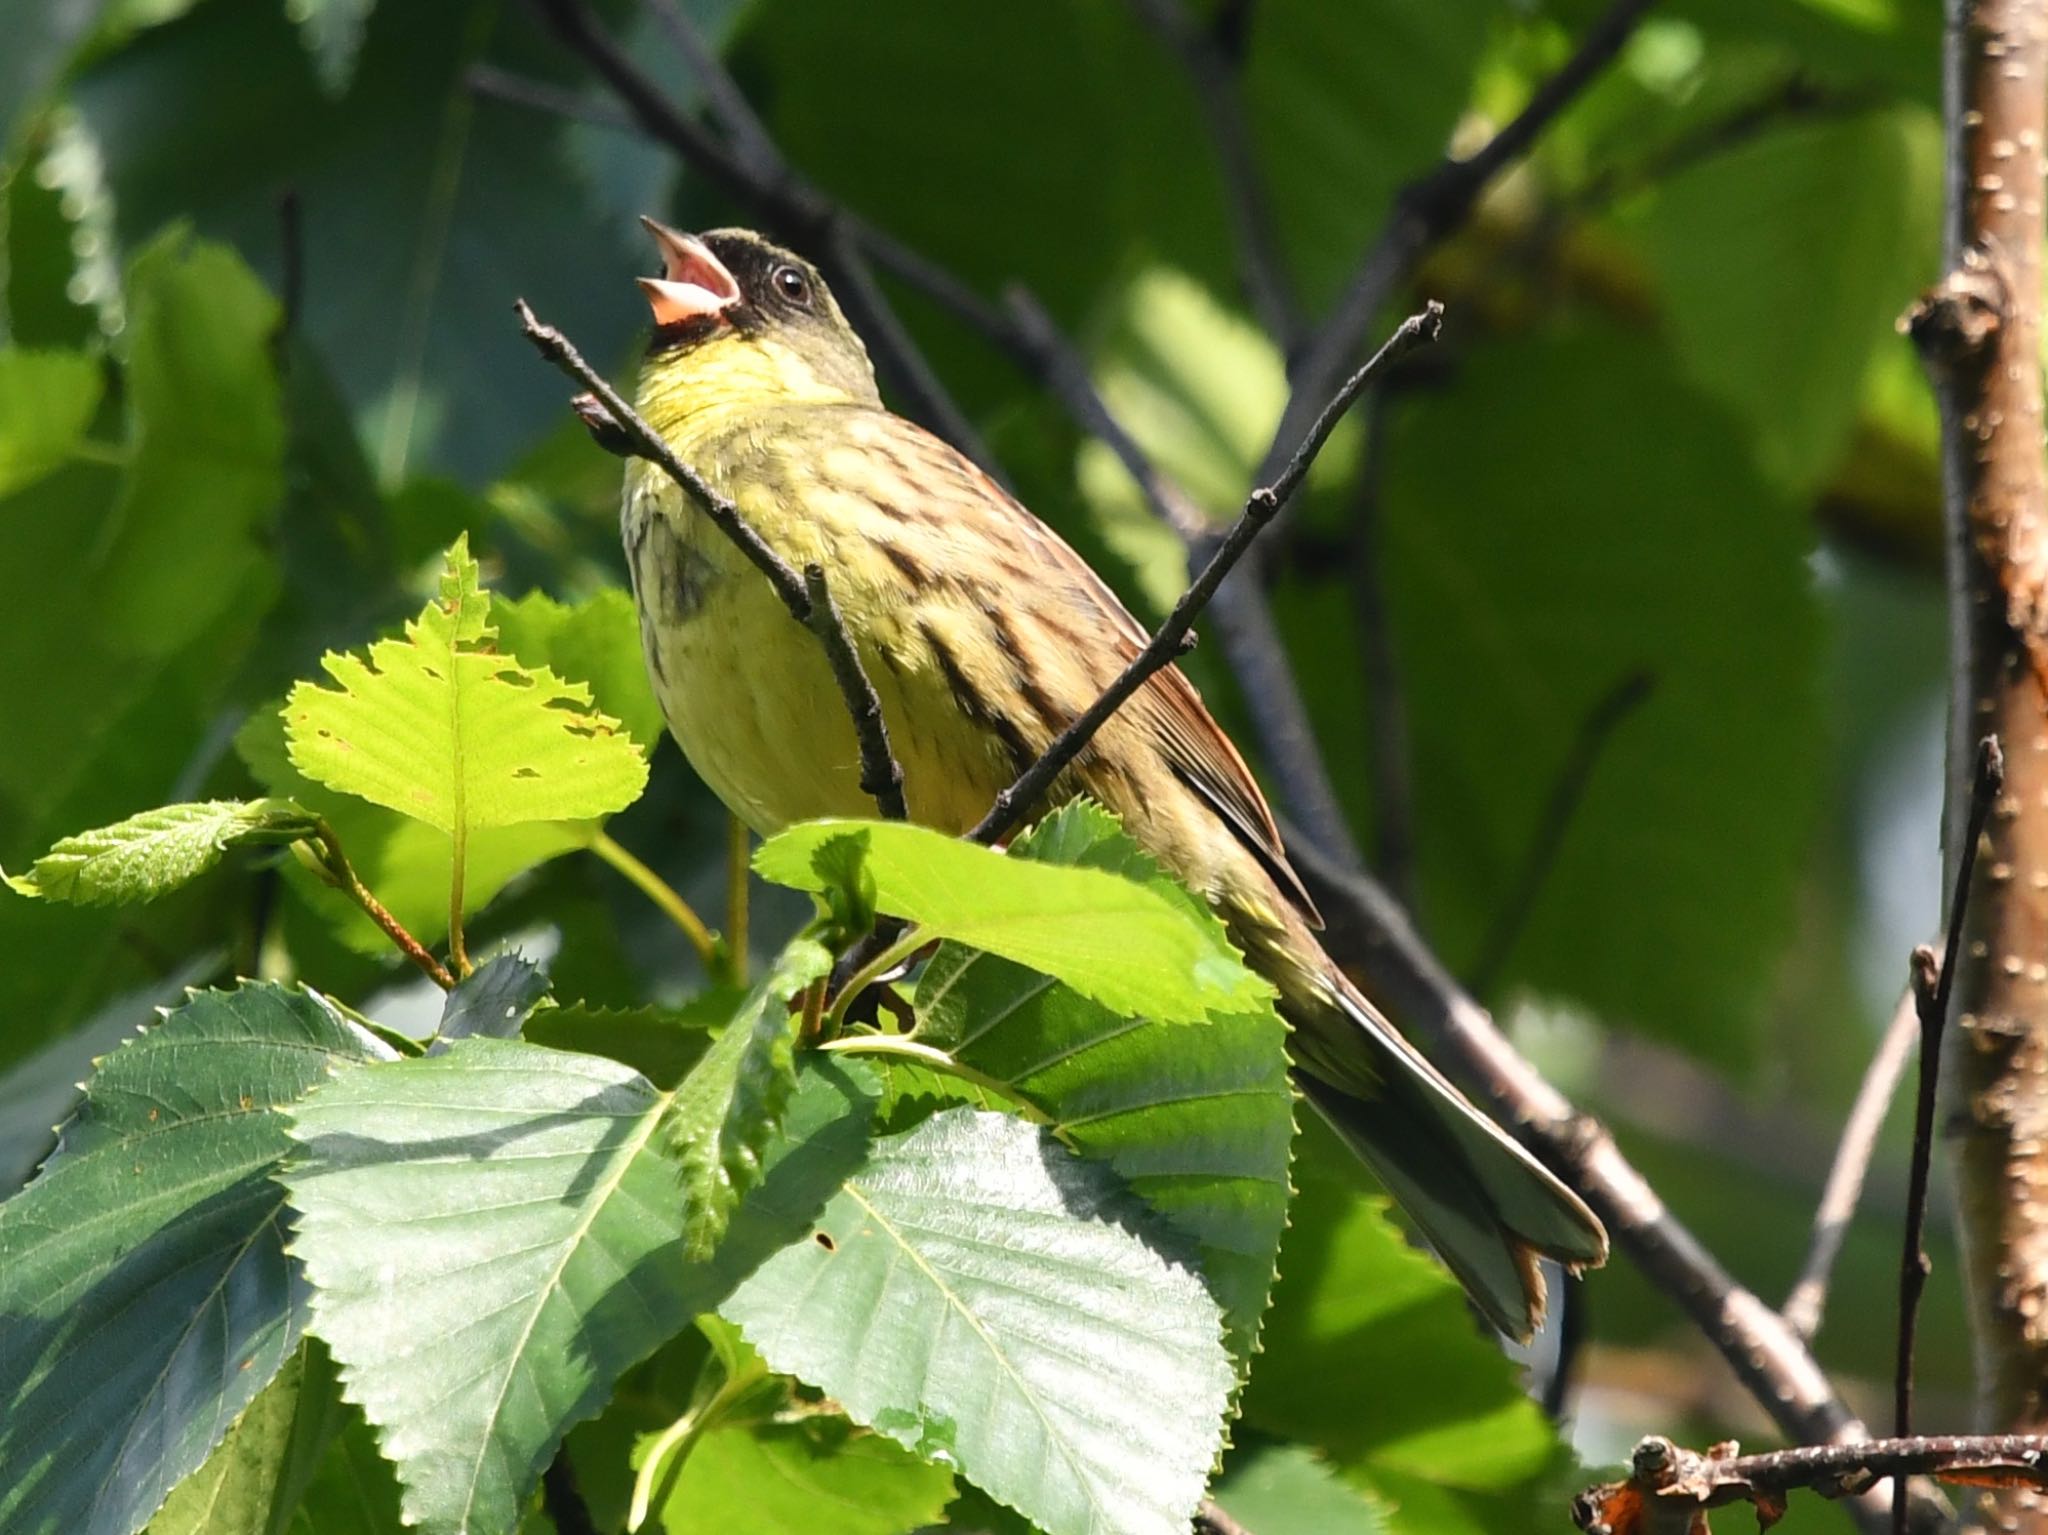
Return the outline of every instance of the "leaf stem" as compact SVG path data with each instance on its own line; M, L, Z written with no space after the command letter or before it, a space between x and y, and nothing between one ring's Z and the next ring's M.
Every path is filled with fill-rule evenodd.
M455 978L395 917L367 888L349 862L334 831L323 819L317 823L318 850L313 853L314 860L340 890L358 905L412 963L443 989L453 989Z
M749 964L750 834L748 826L736 816L729 816L725 943L729 978L733 984L744 987L747 983Z
M1005 1101L1017 1105L1025 1117L1039 1123L1053 1124L1052 1117L1034 1103L1016 1093L1013 1088L961 1062L946 1051L906 1036L883 1034L864 1034L840 1037L822 1042L817 1048L824 1051L891 1056L912 1060L940 1074L950 1076L994 1094Z
M829 1017L831 1032L835 1033L843 1026L849 1006L865 990L932 940L923 927L913 926L861 965L840 989L831 1006Z
M588 849L617 871L639 890L683 932L706 969L715 972L718 968L718 941L706 925L679 893L653 870L602 829L594 829L587 842Z
M724 1416L733 1403L762 1377L763 1370L734 1372L728 1364L721 1384L709 1398L691 1406L652 1443L636 1475L626 1523L627 1531L637 1531L647 1519L665 1464L672 1460L672 1469L678 1472L697 1440Z
M467 954L462 925L466 866L466 827L461 818L459 782L461 776L457 774L457 820L452 836L452 857L449 914L449 944L451 964L457 977L468 978L473 969Z

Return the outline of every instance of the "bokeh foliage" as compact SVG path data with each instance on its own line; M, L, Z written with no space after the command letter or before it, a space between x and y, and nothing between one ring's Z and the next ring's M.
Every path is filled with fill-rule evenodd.
M1382 588L1413 752L1416 914L1438 950L1523 1029L1569 1089L1615 1121L1678 1212L1767 1297L1789 1280L1832 1127L1934 905L1931 755L1940 667L1932 414L1890 320L1932 268L1938 210L1936 8L1909 0L1671 0L1416 280L1450 307L1444 340L1397 379L1368 433L1341 436L1274 544L1275 602L1342 797L1369 852L1377 814L1360 569ZM706 911L721 905L725 821L649 712L614 533L615 464L589 447L509 319L518 294L621 375L641 321L634 212L700 226L749 216L606 117L605 93L524 7L501 0L28 0L7 13L0 64L0 696L0 864L19 875L63 837L169 803L288 795L332 822L368 884L429 943L446 931L447 838L295 769L276 706L332 650L361 649L421 609L458 534L484 558L505 651L582 685L648 754L649 791L604 827ZM755 0L694 6L792 160L850 205L991 292L1021 280L1085 343L1109 399L1214 516L1228 515L1280 407L1280 357L1245 319L1216 166L1187 79L1127 7L1074 0L964 11L939 0ZM1565 1452L1458 1310L1307 1140L1279 1291L1219 1496L1244 1513L1343 1492L1362 1529L1522 1529L1554 1512ZM1261 0L1241 69L1287 266L1311 311L1333 295L1402 183L1510 115L1602 7L1593 0ZM158 903L105 910L0 898L0 1176L17 1186L48 1151L93 1061L193 986L302 979L384 1021L439 1007L366 919L298 862L242 851ZM664 1091L689 1063L653 1015L709 984L689 948L572 826L481 829L470 850L471 945L549 952L555 993ZM1178 588L1182 557L1028 377L911 292L904 314L1029 501L1146 614ZM1577 1448L1599 1460L1642 1428L1760 1431L1668 1307L1620 1265L1590 1282ZM294 1355L301 1405L260 1396L202 1473L279 1523L323 1531L397 1493L318 1348ZM942 1499L919 1461L847 1461L783 1404L734 1414L703 1443L739 1476L768 1463L924 1521ZM1855 1232L1822 1358L1852 1383L1884 1376L1890 1186L1881 1167L1870 1219ZM570 1441L620 1463L689 1401L702 1343L677 1342L633 1369L618 1406ZM1921 1347L1929 1427L1959 1426L1967 1361L1941 1252ZM1517 894L1589 715L1632 676L1647 686L1603 741L1533 898ZM656 19L619 0L604 10L646 68L687 103L696 90ZM584 105L576 121L476 91L480 66L543 82ZM1243 740L1233 686L1208 645L1189 668ZM804 919L788 895L755 912L762 957ZM1089 1036L1081 1002L1032 1026ZM678 1531L700 1516L678 1492L659 1508Z

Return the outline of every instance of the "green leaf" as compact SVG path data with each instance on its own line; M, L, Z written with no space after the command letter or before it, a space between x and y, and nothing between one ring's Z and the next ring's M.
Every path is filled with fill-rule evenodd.
M308 1339L244 1411L200 1470L179 1484L148 1527L149 1535L283 1535L291 1526L301 1500L343 1422L332 1362L316 1341Z
M1320 1124L1305 1139L1274 1305L1242 1407L1247 1425L1314 1446L1343 1472L1398 1473L1450 1488L1494 1491L1522 1487L1545 1470L1558 1449L1555 1431L1520 1385L1515 1365L1473 1326L1461 1289L1429 1256L1413 1247L1387 1218L1385 1200L1358 1194L1356 1171ZM1389 1389L1395 1382L1426 1382L1427 1390Z
M1810 491L1841 457L1857 415L1869 366L1880 348L1908 349L1892 324L1938 264L1941 157L1936 122L1923 112L1892 108L1837 120L1790 124L1700 159L1667 182L1642 216L1639 236L1663 291L1664 311L1688 374L1756 433L1766 470L1801 492Z
M212 801L171 805L144 812L113 825L79 833L61 840L22 876L0 875L10 887L22 895L88 905L109 905L152 900L208 871L233 846L286 844L312 836L318 828L315 816L288 799L269 798L252 801Z
M102 392L100 364L84 353L0 349L0 496L9 495L61 465L78 446L92 420Z
M1129 1020L1011 961L948 943L935 954L917 986L918 1035L1046 1117L1063 1141L1084 1155L1107 1162L1176 1229L1195 1240L1204 1281L1224 1310L1240 1371L1249 1369L1287 1215L1293 1116L1283 1025L1270 1009L1217 1017L1210 1027L1193 1032ZM1171 883L1099 807L1079 802L1054 813L1014 845L1010 856L1110 869L1208 914L1196 899Z
M299 330L329 361L352 404L381 485L394 488L419 469L439 468L480 484L564 414L560 377L536 359L507 316L511 294L524 293L543 317L564 327L592 357L619 358L644 314L626 278L644 250L630 218L604 219L567 151L568 127L555 118L481 96L468 86L469 70L483 62L575 89L574 71L534 17L464 4L393 8L368 26L346 96L325 93L303 39L279 3L194 7L189 14L94 59L68 91L86 125L118 208L121 238L132 242L176 218L236 245L267 270L276 269L279 187L298 191L307 263ZM362 0L322 0L324 9L362 9ZM660 206L652 191L635 208Z
M667 1099L629 1069L599 1058L490 1039L464 1039L445 1054L394 1064L309 1098L293 1116L294 1155L282 1174L298 1217L294 1246L314 1287L312 1328L339 1360L346 1398L361 1405L398 1470L406 1519L435 1532L511 1530L566 1429L601 1408L622 1372L720 1299L737 1277L802 1231L865 1150L875 1089L843 1068L804 1073L762 1183L734 1216L728 1239L711 1265L686 1264L673 1165L654 1148Z
M953 1475L945 1467L924 1462L885 1437L867 1433L850 1434L844 1419L815 1419L794 1423L764 1423L713 1431L696 1442L663 1499L651 1510L656 1527L670 1535L820 1535L902 1535L937 1522L954 1493Z
M867 840L867 867L875 879L877 910L918 923L929 933L1017 961L1057 978L1116 1012L1172 1022L1197 1022L1266 1005L1272 990L1180 902L1142 884L1091 868L1062 868L1015 858L924 828L902 823L826 820L793 826L761 844L753 863L764 879L817 892L827 883L811 861L821 846L854 831Z
M1100 1164L1077 1159L1048 1134L1010 1117L961 1108L882 1141L816 1221L814 1237L775 1254L720 1307L772 1365L822 1389L853 1418L925 1457L943 1461L1053 1535L1178 1535L1186 1529L1220 1445L1233 1376L1218 1309L1145 1208Z
M0 1356L0 1526L29 1535L103 1528L125 1535L146 1523L176 1483L201 1466L235 1415L248 1406L296 1349L305 1317L305 1286L283 1250L283 1197L270 1175L287 1148L280 1109L343 1067L384 1054L382 1048L312 995L268 983L247 983L235 991L198 993L161 1023L105 1058L44 1173L0 1208L0 1310L10 1318Z
M322 86L329 96L339 97L346 93L363 40L364 29L376 0L287 0L286 12L299 27L301 37L311 55Z
M414 936L431 946L446 935L454 849L451 839L429 824L325 787L299 772L289 760L283 718L276 712L258 711L236 735L236 750L257 780L274 794L287 795L320 815L334 830L359 877ZM465 850L464 913L477 913L510 882L540 864L586 845L582 828L572 823L536 822L514 826L477 829L468 837ZM293 889L347 945L361 953L390 955L390 940L354 903L293 863L285 871Z
M767 977L751 991L715 1043L706 1051L676 1092L664 1143L681 1165L686 1251L693 1260L708 1257L719 1241L739 1200L761 1180L763 1153L776 1132L795 1081L794 1036L797 1023L787 1005L798 992L831 971L832 956L817 943L800 939L782 954Z
M1809 517L1758 473L1736 426L1662 355L1617 330L1586 324L1571 331L1476 347L1461 361L1457 411L1403 409L1387 421L1384 573L1411 723L1420 882L1418 918L1455 971L1498 959L1495 991L1528 986L1730 1065L1750 1058L1757 1038L1760 999L1795 933L1798 884L1812 866L1826 731L1817 696L1817 627ZM1551 800L1594 713L1632 673L1651 678L1649 696L1604 737L1534 900L1517 906L1510 892L1556 814ZM1274 607L1297 654L1354 655L1347 589L1283 579ZM1302 670L1331 761L1363 761L1368 750L1357 672L1328 661ZM1473 452L1470 421L1487 422L1485 452ZM1598 442L1601 453L1559 453L1558 444Z
M406 626L404 639L373 642L367 659L330 653L322 662L339 689L302 682L293 689L284 710L292 765L317 781L411 816L453 836L478 828L600 817L632 803L646 783L646 763L615 721L593 710L588 687L566 683L546 669L525 669L494 651L489 598L481 589L465 535L449 552L439 598Z
M711 1038L709 1030L730 1021L746 997L738 988L716 988L679 1009L602 1007L574 1001L537 1011L528 1020L522 1035L533 1044L603 1056L632 1067L664 1091L675 1088L704 1053Z
M1262 1535L1395 1535L1394 1511L1371 1491L1341 1481L1329 1467L1303 1446L1266 1444L1234 1456L1214 1492L1217 1503L1241 1525Z
M539 966L516 953L497 955L480 966L447 994L436 1036L437 1046L465 1037L513 1038L519 1035L526 1020L547 991L547 979Z
M174 231L151 244L133 262L129 279L128 364L123 382L132 402L136 427L102 562L93 576L94 610L113 646L133 654L162 655L191 639L253 590L275 591L265 539L282 499L285 428L270 347L279 315L276 302L234 253ZM197 543L209 552L206 580L169 580L166 574L191 563L188 549Z
M559 602L539 591L513 601L498 600L492 607L501 649L528 667L548 667L565 680L589 685L597 707L620 721L643 750L651 751L664 735L666 723L649 681L636 608L629 592L608 588L571 606Z

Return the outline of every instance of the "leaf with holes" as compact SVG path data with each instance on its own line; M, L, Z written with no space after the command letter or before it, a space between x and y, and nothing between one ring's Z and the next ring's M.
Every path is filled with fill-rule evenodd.
M822 1389L853 1418L927 1458L941 1460L1052 1535L1184 1535L1220 1446L1234 1376L1219 1309L1181 1255L1184 1245L1100 1163L1078 1159L1048 1133L1009 1116L956 1108L881 1142L817 1220L815 1240L793 1244L768 1260L720 1306L772 1366Z
M288 799L267 798L250 801L211 801L170 805L143 812L118 823L64 837L22 875L0 875L11 888L24 895L87 905L105 905L154 900L212 868L232 846L284 844L313 836L318 826L312 813Z
M249 983L234 991L197 993L159 1025L105 1057L44 1172L0 1211L0 1528L25 1535L138 1530L178 1482L201 1466L236 1414L248 1406L296 1349L307 1311L304 1281L284 1252L283 1197L270 1175L288 1147L280 1109L343 1068L389 1055L376 1041L308 993L268 983Z
M546 668L524 668L496 651L488 597L463 537L449 551L438 598L406 625L405 638L375 641L366 657L330 653L322 662L338 688L302 682L293 688L284 710L290 759L295 768L322 784L392 808L456 837L476 828L601 817L637 799L646 782L646 762L617 722L592 709L589 688L565 682Z

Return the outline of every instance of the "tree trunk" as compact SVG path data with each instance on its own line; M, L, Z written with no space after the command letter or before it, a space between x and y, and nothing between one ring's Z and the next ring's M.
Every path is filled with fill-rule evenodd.
M1946 81L1948 165L1946 274L1908 318L1941 400L1953 659L1946 849L1951 870L1961 849L1979 739L1995 733L2005 749L2007 782L1987 826L1966 904L1945 1049L1945 1134L1955 1158L1956 1192L1979 1389L1979 1427L1988 1431L2048 1431L2048 708L2048 527L2045 523L2040 334L2044 130L2048 132L2048 0L1949 0ZM2018 1490L1986 1495L1975 1512L1991 1528L2048 1532L2048 1498Z

